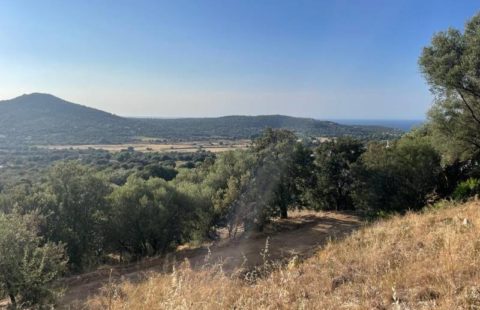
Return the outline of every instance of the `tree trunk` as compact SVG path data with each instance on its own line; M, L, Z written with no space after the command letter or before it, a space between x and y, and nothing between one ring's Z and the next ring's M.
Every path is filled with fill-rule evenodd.
M281 215L280 215L282 219L287 219L288 217L288 209L286 205L281 205L280 207L281 211Z
M13 294L9 293L10 301L11 299L12 309L17 309L17 305L15 297Z

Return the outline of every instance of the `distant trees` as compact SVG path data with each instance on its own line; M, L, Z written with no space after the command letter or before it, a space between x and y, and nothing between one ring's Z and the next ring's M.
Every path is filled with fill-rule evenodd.
M38 217L34 214L25 215L13 214L0 213L0 296L8 295L14 309L18 306L27 307L40 304L48 304L54 301L57 292L52 286L53 282L66 270L66 265L67 261L63 245L45 241L42 237L38 235Z

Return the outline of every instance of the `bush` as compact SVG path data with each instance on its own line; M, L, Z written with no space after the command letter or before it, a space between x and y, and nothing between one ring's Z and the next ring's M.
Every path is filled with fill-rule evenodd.
M456 200L463 201L464 201L473 196L480 193L480 179L470 178L465 181L459 183L451 197Z
M108 243L110 248L121 253L127 252L137 258L164 252L173 248L177 245L190 240L192 235L195 234L200 215L195 200L182 193L162 179L158 178L151 178L147 181L132 175L124 185L115 189L109 197L109 201L112 206L108 221Z
M7 214L0 213L0 295L8 295L14 308L20 305L28 307L35 305L48 304L53 302L58 292L52 286L53 281L64 271L67 263L63 245L49 242L44 243L42 238L37 235L37 226L36 216L32 215L21 216L16 214Z
M371 212L382 210L389 212L403 212L407 210L419 210L427 204L435 191L442 171L439 155L428 142L418 139L406 137L389 147L382 144L370 144L366 152L362 155L361 163L356 172L358 180L354 195L356 207Z

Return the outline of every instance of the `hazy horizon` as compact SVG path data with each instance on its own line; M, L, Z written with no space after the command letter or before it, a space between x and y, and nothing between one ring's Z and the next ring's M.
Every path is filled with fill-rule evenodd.
M48 2L26 1L4 1L0 14L0 98L7 99L31 92L49 93L69 101L128 117L214 117L226 115L255 115L276 114L323 119L423 119L432 101L428 88L418 69L417 60L423 46L428 45L433 33L450 27L463 28L463 22L477 12L479 6L470 1L421 1L384 2L372 1L365 3L345 1L331 3L324 1L244 1L240 2L208 1L140 1L136 2L120 1L95 3L79 1L66 2L53 0Z

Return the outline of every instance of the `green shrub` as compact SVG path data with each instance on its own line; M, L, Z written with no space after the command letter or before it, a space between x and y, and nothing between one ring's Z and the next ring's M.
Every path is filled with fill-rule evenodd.
M456 188L452 196L453 199L461 201L464 201L473 196L480 193L480 179L470 178L465 181L459 183Z
M18 306L27 307L45 305L53 303L58 292L52 286L53 282L65 270L66 264L65 251L63 245L50 242L45 243L43 239L37 234L37 220L36 216L30 215L23 216L12 214L7 215L0 212L0 296L9 296L13 309Z

